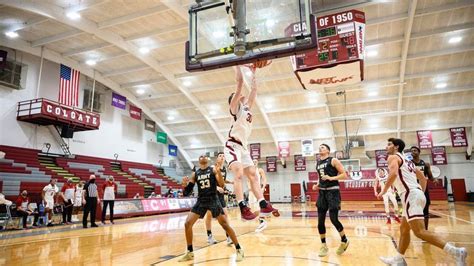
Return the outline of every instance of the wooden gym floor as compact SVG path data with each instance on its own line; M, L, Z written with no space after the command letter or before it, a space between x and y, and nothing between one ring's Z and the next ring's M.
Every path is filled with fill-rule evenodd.
M0 265L186 265L191 264L176 262L186 249L183 226L188 212L182 213L117 220L114 226L107 225L83 230L80 224L30 230L0 232ZM237 232L239 241L245 252L245 258L241 265L381 265L377 256L394 254L399 232L399 224L386 225L383 213L383 202L344 202L341 220L351 244L345 254L338 256L335 252L341 239L327 217L327 241L330 249L328 257L318 258L320 243L317 233L317 220L314 204L275 204L281 211L282 217L270 219L268 228L262 233L254 233L258 221L242 222L235 208L230 210L231 224ZM467 265L474 265L474 203L458 203L434 202L431 208L433 217L430 221L430 230L460 246L465 246L468 250L468 258ZM235 265L235 248L226 246L224 230L213 220L213 234L219 242L209 247L202 219L195 225L194 232L195 265ZM421 241L412 235L412 242L406 254L408 265L454 265L454 261L441 250Z

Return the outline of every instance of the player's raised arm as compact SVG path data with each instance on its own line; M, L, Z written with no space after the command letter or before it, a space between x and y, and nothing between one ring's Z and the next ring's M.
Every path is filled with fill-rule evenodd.
M236 85L237 85L235 93L230 97L232 97L230 100L230 110L233 115L235 115L237 113L239 105L240 98L241 98L243 82L243 78L242 71L240 67L236 67L235 75L236 81Z
M247 103L250 109L252 107L257 95L257 89L256 74L255 76L256 69L255 67L251 67L252 74L251 81L251 88Z

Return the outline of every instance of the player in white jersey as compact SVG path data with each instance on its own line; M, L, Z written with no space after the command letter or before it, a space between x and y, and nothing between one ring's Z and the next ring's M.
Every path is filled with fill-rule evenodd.
M383 262L389 265L406 265L404 255L410 243L410 231L412 230L417 237L444 250L455 259L458 265L465 265L467 254L466 248L458 248L440 238L437 234L425 229L423 211L426 201L426 199L423 191L426 187L426 178L420 170L415 167L414 163L406 158L402 153L405 147L404 141L396 138L390 138L386 148L389 155L388 159L389 175L386 185L378 195L379 200L386 194L392 184L396 187L402 201L403 207L403 218L400 228L400 238L398 248L398 255L391 257L379 257ZM421 182L418 184L417 179Z
M383 195L383 199L387 220L386 224L391 224L390 214L389 201L389 199L392 203L394 210L394 218L399 224L400 222L398 208L398 204L396 199L395 194L392 188L387 189L387 193ZM388 178L388 174L386 170L383 168L378 168L376 171L376 176L375 180L374 189L375 196L379 195L378 194L378 187L380 186L382 191L383 190Z
M237 87L235 92L231 94L228 101L230 106L230 112L233 117L233 121L224 150L225 158L234 177L234 189L241 213L242 220L254 220L257 216L246 204L244 200L242 179L243 175L247 176L250 181L251 189L258 200L260 208L260 214L267 216L271 214L279 216L278 210L273 208L269 202L265 201L261 188L258 184L256 175L256 171L249 153L247 149L247 141L251 133L252 127L252 114L251 109L255 100L257 92L255 73L258 63L254 63L250 69L252 73L251 91L248 97L242 96L243 76L239 66L236 70L236 77Z
M256 168L256 173L258 184L261 187L262 193L265 192L265 188L267 183L267 180L266 175L263 169L258 167L258 159L257 161L256 159L252 161ZM259 224L256 229L257 230L254 231L258 233L263 231L267 227L267 223L265 219L265 216L261 215L259 215ZM257 203L257 199L255 195L250 190L250 182L248 182L249 194L249 203L252 204Z

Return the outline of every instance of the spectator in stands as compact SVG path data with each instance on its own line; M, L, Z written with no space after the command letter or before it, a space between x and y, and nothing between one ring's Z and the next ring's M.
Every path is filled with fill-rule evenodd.
M27 229L27 219L29 215L34 215L34 218L33 227L37 227L37 223L39 218L39 214L30 209L29 210L29 205L30 201L28 195L27 190L23 190L21 194L17 197L16 203L17 213L18 217L22 217L23 221L23 229Z
M170 198L173 197L173 191L171 187L169 189L168 187L168 192L166 193L166 197Z
M53 226L52 221L53 212L54 204L54 199L59 190L59 189L56 184L58 179L52 178L49 184L43 188L42 193L42 200L44 201L45 207L45 211L48 215L48 221L47 226Z
M98 226L95 222L95 220L97 204L100 204L100 200L99 198L97 185L95 184L96 180L96 179L95 175L90 175L89 180L89 182L84 186L83 195L84 212L83 217L83 228L87 228L87 221L89 213L90 213L91 219L90 218L91 227L98 227Z
M5 153L1 151L0 152L0 159L4 159L5 155Z
M114 181L113 175L108 178L108 181L104 183L102 187L103 203L102 215L101 220L104 225L105 223L107 205L110 209L110 213L109 218L111 223L114 224L113 219L113 214L115 195L117 192L117 185Z
M72 179L68 179L66 183L63 186L61 190L61 196L64 203L64 207L62 215L63 215L63 223L66 224L72 224L72 218L73 202L75 195L75 186L72 182Z
M74 216L73 214L72 221L79 221L78 217L77 216L82 207L82 195L85 182L84 181L80 181L76 186L75 191L74 203L73 210Z
M132 198L135 199L140 199L140 194L139 193L135 193L137 194Z
M150 198L155 198L156 196L155 192L153 192L147 197Z

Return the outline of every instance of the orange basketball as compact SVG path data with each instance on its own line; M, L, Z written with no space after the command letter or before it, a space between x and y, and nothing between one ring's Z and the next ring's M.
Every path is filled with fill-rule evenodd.
M269 60L260 60L262 61L257 61L253 63L254 67L257 68L262 68L267 66L272 62Z

